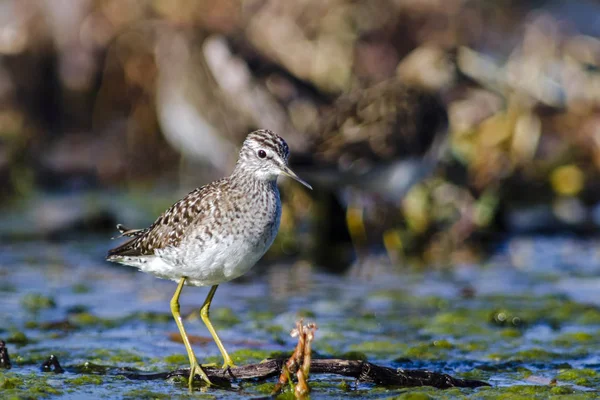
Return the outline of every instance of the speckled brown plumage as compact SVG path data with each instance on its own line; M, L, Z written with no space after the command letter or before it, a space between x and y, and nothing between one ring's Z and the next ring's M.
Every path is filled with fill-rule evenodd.
M227 182L224 178L208 185L195 189L168 209L147 229L122 232L122 235L132 237L132 239L109 251L108 256L128 256L153 255L155 250L164 248L168 246L178 246L191 224L201 224L203 209L213 206L216 193L227 188Z

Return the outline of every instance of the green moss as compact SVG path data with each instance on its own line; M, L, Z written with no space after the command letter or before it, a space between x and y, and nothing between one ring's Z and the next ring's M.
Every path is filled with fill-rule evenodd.
M491 343L488 339L487 341L481 340L471 340L466 343L457 343L455 346L456 348L465 353L471 353L471 352L487 350L490 347Z
M56 306L55 300L51 297L36 293L29 293L21 298L21 305L27 310L31 312L37 312L44 309L55 308Z
M387 341L367 341L359 343L350 345L350 350L369 354L388 355L397 353L401 346L401 344Z
M274 391L275 385L274 383L261 383L263 384L256 385L253 389L258 393L269 395Z
M346 380L342 380L338 385L338 389L344 392L348 392L348 391L352 390L352 385Z
M586 344L594 341L596 338L595 336L586 332L572 332L566 333L561 335L555 339L551 342L556 346L566 347L570 347L582 344Z
M75 386L90 385L99 385L103 384L103 379L101 376L95 375L83 375L70 379L65 380L65 383L70 384Z
M188 357L186 355L182 354L174 354L167 356L164 358L164 362L168 364L176 365L187 364L189 363Z
M4 373L0 372L0 397L8 399L33 399L46 398L52 395L60 395L64 392L49 384L46 376L37 374L18 376L12 373Z
M567 395L575 393L573 392L575 391L571 388L566 386L555 386L550 389L550 393L552 393L554 395Z
M139 320L145 322L149 324L156 324L169 323L173 322L173 316L169 313L144 312L139 312L129 316L127 320Z
M130 363L143 364L144 360L139 354L122 350L118 350L117 354L112 355L108 360L112 363L118 364L123 363Z
M425 327L425 331L432 334L445 335L450 335L458 337L463 337L467 331L471 335L491 335L491 331L484 322L487 321L487 313L483 310L458 309L458 310L444 312L436 314Z
M21 345L25 345L31 342L31 340L26 336L24 332L20 331L15 331L10 334L10 335L6 340L7 343L11 343Z
M524 333L520 330L515 328L504 328L500 333L501 336L507 338L517 338L522 336L523 334Z
M531 348L533 349L524 350L508 353L492 353L487 356L491 359L498 360L506 360L531 361L550 361L558 359L561 355L557 353L543 349L539 348Z
M71 289L73 293L79 294L83 294L88 293L91 291L91 287L84 283L77 283L73 285Z
M139 354L133 351L121 349L95 349L91 351L89 356L92 363L96 363L109 362L113 364L130 363L142 363L144 360Z
M557 380L562 381L567 381L582 386L594 386L598 384L599 378L599 373L592 369L567 369L565 370L561 370L556 377Z
M240 319L234 314L233 310L229 308L225 308L221 307L211 311L210 317L213 324L217 325L222 328L232 327L240 323Z
M453 349L455 346L447 340L436 340L432 342L432 345L437 348L444 349Z
M312 310L308 309L301 309L297 311L296 316L298 318L308 319L312 319L316 318L316 314Z
M405 351L403 355L407 358L413 358L422 360L429 359L434 359L447 358L448 352L449 350L455 348L452 344L447 341L443 340L437 341L422 343L412 346Z
M20 378L12 375L8 375L3 373L0 373L0 389L6 390L11 389L15 389L20 387L24 385L23 379Z
M91 326L109 328L114 327L119 325L119 322L115 320L105 319L92 314L88 312L82 312L69 315L69 322L76 326L82 328Z
M279 335L285 333L289 333L280 325L269 325L264 328L265 331L269 333Z
M248 313L249 318L248 319L255 322L268 322L270 323L275 318L275 314L271 311L258 311L254 310Z
M265 359L270 357L271 353L270 351L250 349L240 349L230 354L233 360L237 364L246 364L250 363L259 362Z
M462 378L467 379L479 380L483 380L484 381L489 379L491 375L490 372L475 368L470 371L461 374Z

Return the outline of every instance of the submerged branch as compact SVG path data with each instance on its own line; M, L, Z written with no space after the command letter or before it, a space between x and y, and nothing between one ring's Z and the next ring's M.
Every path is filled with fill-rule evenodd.
M386 386L405 387L430 386L441 389L445 389L454 387L473 388L491 385L483 381L455 378L447 374L438 373L426 370L416 370L396 369L380 366L366 361L335 359L311 359L310 364L310 373L315 374L334 374L354 378L359 382ZM204 367L205 372L214 384L225 386L236 380L264 380L279 376L288 360L282 359L270 359L260 363L225 369L210 367ZM84 368L78 367L61 367L58 360L55 356L50 356L48 360L42 364L41 371L48 372L61 373L66 371L73 373L89 373L95 371L102 374L123 376L133 380L164 380L179 376L186 378L189 376L189 368L157 373L143 373L128 369L104 367L88 365Z
M304 326L300 320L291 335L298 336L298 343L290 359L269 359L260 363L224 369L213 367L202 367L213 384L220 386L228 386L235 380L264 380L279 377L275 392L279 392L286 383L294 384L291 379L295 373L298 383L293 390L298 397L304 397L310 389L308 385L308 374L333 374L354 378L359 382L384 386L405 387L430 386L441 389L456 387L473 388L490 385L483 381L455 378L450 375L423 370L396 369L377 365L366 361L337 359L311 359L311 345L316 328L315 323ZM40 366L43 372L63 373L65 370L72 373L90 373L123 376L133 380L163 380L178 376L189 377L190 368L158 373L144 373L130 369L114 368L87 363L83 365L63 368L56 357L52 355ZM5 368L10 367L8 352L0 341L0 360L5 364ZM197 381L202 380L196 375Z
M336 359L313 359L310 363L310 374L332 374L355 378L360 382L386 386L399 386L403 387L430 386L442 389L454 387L462 387L473 388L490 385L482 381L456 378L449 375L425 370L415 370L397 369L381 366L364 361ZM241 380L264 380L279 376L287 359L271 359L264 362L226 369L214 368L204 368L209 378L214 382ZM170 372L151 374L126 373L120 374L132 379L150 380L167 379L176 376L189 377L189 369L180 369Z

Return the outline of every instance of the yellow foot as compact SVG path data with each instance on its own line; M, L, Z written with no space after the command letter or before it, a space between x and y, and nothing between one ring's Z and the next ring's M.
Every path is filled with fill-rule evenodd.
M230 357L226 357L224 360L224 365L223 363L222 369L235 368L236 366L233 361Z
M217 368L217 363L208 363L204 364L201 364L201 367L204 368Z
M194 377L198 374L202 380L207 384L210 386L212 384L205 372L202 368L198 363L195 363L191 365L190 370L190 374L188 382L188 387L190 391L191 392L192 392Z

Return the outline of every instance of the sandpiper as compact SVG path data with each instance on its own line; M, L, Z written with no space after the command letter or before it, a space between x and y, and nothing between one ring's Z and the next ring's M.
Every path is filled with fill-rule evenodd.
M127 242L109 251L107 260L135 267L159 277L176 281L178 285L170 303L172 313L185 345L191 366L188 384L191 391L194 377L197 373L204 381L210 384L208 377L197 360L184 329L180 313L179 298L184 284L195 286L212 286L200 311L201 317L216 343L224 359L223 368L233 367L234 363L224 347L209 319L209 309L218 285L243 275L261 258L271 245L279 229L281 213L281 203L276 181L279 174L291 177L310 189L310 185L299 178L288 166L289 147L283 139L270 130L258 130L249 134L242 145L237 163L231 175L194 190L167 210L147 229L127 229L119 225L122 235L130 238Z

